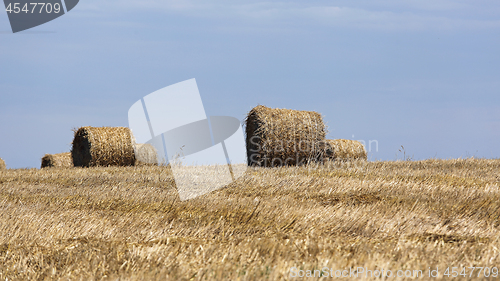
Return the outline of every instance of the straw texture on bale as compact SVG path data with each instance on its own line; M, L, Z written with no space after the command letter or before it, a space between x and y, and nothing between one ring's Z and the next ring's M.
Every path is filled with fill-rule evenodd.
M68 153L52 154L46 154L42 159L41 164L41 168L53 167L68 168L73 167L73 160L70 152L66 152Z
M323 142L324 146L322 146L323 153L323 157L338 161L361 160L367 160L367 154L364 146L361 142L353 140L339 139L334 140L327 140Z
M149 144L135 144L134 147L135 156L136 160L135 165L158 165L157 151L155 147L153 145Z
M121 127L80 127L75 133L73 143L72 154L74 166L79 167L102 166L133 166L135 163L135 158L132 133L129 128Z
M274 109L259 105L251 110L246 117L246 133L247 161L249 166L260 166L269 167L299 165L305 164L312 160L316 160L316 144L325 139L326 133L326 127L320 114L316 112L285 109Z
M318 142L316 145L316 153L315 157L317 162L324 163L327 161L334 160L334 150L332 146L328 141L330 140L325 140Z
M3 159L0 158L0 170L2 170L6 169L6 165Z

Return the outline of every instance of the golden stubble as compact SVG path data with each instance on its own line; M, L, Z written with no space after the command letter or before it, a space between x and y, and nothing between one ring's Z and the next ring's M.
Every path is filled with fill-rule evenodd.
M421 270L425 272L429 267L468 266L499 266L500 179L498 175L500 160L459 159L415 161L331 163L298 167L264 168L249 168L245 175L226 187L189 201L180 201L172 174L168 167L154 166L11 170L0 170L0 279L17 280L37 279L92 280L274 280L290 279L290 268L295 267L310 271L327 267L335 269L354 267Z

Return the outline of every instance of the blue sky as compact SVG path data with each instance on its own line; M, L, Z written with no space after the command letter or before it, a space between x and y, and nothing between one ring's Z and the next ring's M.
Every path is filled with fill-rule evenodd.
M0 14L0 155L10 168L39 167L43 154L69 151L74 129L83 126L128 126L127 113L130 106L140 98L163 87L195 77L208 115L227 115L243 119L249 110L259 104L275 107L317 111L323 114L329 128L329 138L344 138L378 142L378 151L373 143L369 156L371 160L391 160L403 158L399 150L403 144L407 155L417 159L470 157L500 158L500 27L500 2L483 0L465 1L271 1L165 1L139 0L107 1L81 0L77 7L61 18L23 32L12 35L6 12Z

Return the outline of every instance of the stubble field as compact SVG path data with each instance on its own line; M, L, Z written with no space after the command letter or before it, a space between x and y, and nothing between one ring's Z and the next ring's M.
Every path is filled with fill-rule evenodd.
M225 188L188 201L180 202L171 171L164 167L93 168L6 170L0 171L0 280L228 280L302 280L293 276L315 272L317 276L324 269L321 279L329 279L326 274L346 273L349 269L362 268L366 270L391 270L394 281L398 271L416 273L420 270L423 276L411 276L416 279L429 279L428 270L438 268L441 279L447 267L480 267L500 268L500 160L461 159L416 161L337 163L319 166L280 168L249 168L246 174ZM485 270L477 278L477 269L470 278L469 268L465 277L459 276L463 280L485 278ZM380 279L365 273L358 275L359 279Z

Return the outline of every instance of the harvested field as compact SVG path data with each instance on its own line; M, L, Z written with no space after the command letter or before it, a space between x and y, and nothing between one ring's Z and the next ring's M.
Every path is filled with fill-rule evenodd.
M47 154L42 158L41 163L41 168L53 167L64 168L68 168L73 167L73 161L72 156L70 152L66 152L68 153L52 154Z
M425 280L428 268L439 268L439 281L447 267L498 267L500 263L500 160L466 159L386 162L334 162L327 165L272 168L249 168L246 174L227 187L189 201L180 202L169 167L154 166L77 168L71 169L30 169L8 170L0 172L0 277L6 280L50 279L83 280L297 280L290 277L291 269L316 270L326 267L335 270L363 267L372 270L422 270Z
M125 127L81 127L76 131L72 145L72 154L74 166L79 167L104 166L131 166L135 164L134 143L130 129Z
M4 160L0 158L0 170L6 169L6 165Z
M325 140L326 132L326 127L320 114L316 112L285 109L274 109L259 105L251 110L246 117L245 123L248 166L272 167L304 165L316 159L316 147L319 142Z

